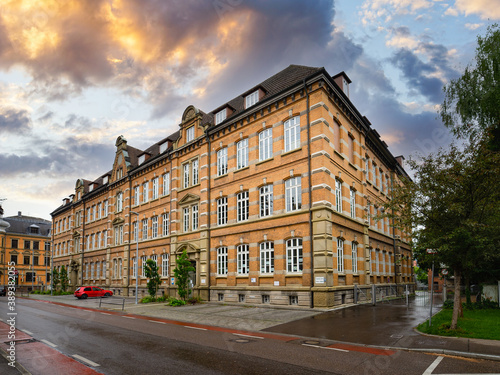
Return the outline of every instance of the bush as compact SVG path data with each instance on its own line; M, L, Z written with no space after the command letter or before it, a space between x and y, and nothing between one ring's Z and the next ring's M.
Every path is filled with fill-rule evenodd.
M448 300L444 301L443 306L444 309L453 309L454 303L455 302L451 299L446 299Z
M490 299L482 299L478 301L473 303L463 303L463 308L469 310L476 310L493 309L497 309L499 308L498 303L495 302Z
M143 303L143 304L147 303L156 302L156 298L155 297L147 296L142 298L139 301L139 303Z
M185 301L180 299L173 298L169 300L169 305L175 307L185 305L186 303Z
M169 298L171 297L164 295L161 296L156 299L157 302L162 302L169 301Z
M198 296L194 297L189 298L187 302L192 305L199 303L202 303L202 301L200 297Z

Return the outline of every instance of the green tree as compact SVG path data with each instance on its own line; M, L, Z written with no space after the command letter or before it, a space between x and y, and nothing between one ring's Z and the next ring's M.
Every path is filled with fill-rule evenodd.
M174 270L174 275L176 279L176 284L178 288L178 294L184 301L186 298L190 293L191 291L189 287L189 272L194 272L195 268L192 266L185 249L182 254L176 258L176 266Z
M449 150L425 157L418 162L411 158L409 163L414 172L414 179L405 181L401 186L396 186L393 191L393 198L386 206L386 216L393 217L397 226L404 228L412 225L414 229L413 235L415 243L414 254L422 267L428 267L433 261L447 265L454 273L455 300L451 328L456 330L458 318L461 313L460 286L463 277L469 278L473 275L478 275L480 270L491 270L491 265L498 261L500 240L500 186L499 182L500 168L500 154L490 150L484 143L470 145L463 150L453 146ZM434 255L427 254L426 248L436 249L438 253Z
M62 264L61 269L59 276L61 285L61 289L64 293L67 290L69 281L68 280L68 274L66 269L64 265L63 266Z
M467 137L478 138L487 138L490 149L500 151L500 30L496 24L489 27L485 37L478 36L476 52L474 61L467 66L462 76L455 80L451 80L444 88L445 98L440 110L441 119L446 126L452 130L455 135L461 138Z
M52 286L53 290L57 290L58 285L60 282L59 272L58 272L57 268L54 268L52 271Z
M143 267L144 267L145 275L149 280L147 284L148 290L151 297L155 297L161 282L157 264L152 259L148 259Z

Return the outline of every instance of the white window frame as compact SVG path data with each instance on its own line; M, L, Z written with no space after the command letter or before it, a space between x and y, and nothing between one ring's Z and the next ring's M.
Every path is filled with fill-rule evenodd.
M162 254L162 264L161 277L168 277L169 275L169 254Z
M137 276L136 258L137 257L132 257L131 259L132 265L132 278L136 278Z
M245 97L245 108L248 108L256 104L259 100L259 90L256 90Z
M240 275L248 275L249 273L249 245L245 244L242 244L237 246L237 273Z
M356 218L356 192L355 190L351 188L350 191L350 212L351 218Z
M199 225L199 210L198 205L193 205L191 208L191 223L192 229L193 231L198 229Z
M337 241L337 271L340 273L344 273L345 268L344 265L344 242L342 239L338 238Z
M263 161L269 159L273 157L273 142L272 127L266 129L259 133L259 161Z
M138 221L134 221L132 224L132 240L133 242L137 242L138 240L139 231L138 226Z
M358 253L358 244L356 243L352 243L351 247L352 247L351 253L352 263L352 270L353 274L357 274L358 272L358 265L357 261Z
M186 163L184 164L183 165L183 187L184 189L189 187L190 183L190 163Z
M222 225L226 225L228 221L228 202L227 197L222 197L217 199L217 223L220 227Z
M184 207L183 210L183 232L188 232L190 229L190 211L189 207Z
M287 273L303 273L303 255L302 238L293 238L286 241L287 266Z
M148 238L148 228L149 220L146 218L142 220L142 240L147 240Z
M336 201L335 205L337 213L338 212L342 212L342 183L339 179L335 179L335 195Z
M249 219L249 191L242 191L237 194L237 221L240 222L245 221Z
M301 177L293 177L285 181L285 189L286 211L289 212L295 211L301 209L302 200Z
M228 271L228 251L227 247L222 246L217 248L217 273L219 276L223 276L227 275Z
M141 256L141 277L144 278L146 277L144 265L145 267L147 260L147 256L143 255L145 256Z
M163 195L167 195L170 194L170 172L166 172L168 173L163 174Z
M260 217L265 217L273 215L273 187L272 183L267 185L263 186L259 189L259 213Z
M237 169L241 169L247 167L248 167L249 160L248 149L248 138L247 138L240 140L237 144Z
M169 229L170 222L169 213L165 213L163 214L162 215L162 235L164 236L168 236L170 232Z
M217 151L217 176L221 176L227 174L228 172L228 152L227 147L224 147Z
M225 108L220 111L216 113L215 118L215 125L216 125L224 121L227 117L227 108Z
M101 263L100 261L96 261L96 278L97 280L100 279L101 275L100 276L101 267Z
M199 163L198 159L194 159L192 162L192 185L196 185L199 184Z
M285 153L295 149L300 148L301 144L300 139L300 116L296 116L284 122L284 135Z
M154 177L152 181L152 200L157 199L159 196L159 179L158 177Z
M263 242L259 244L260 250L260 274L270 274L274 273L274 243L270 241L266 241L268 242Z
M186 129L186 142L191 142L195 137L195 130L194 126L192 126Z
M142 184L142 202L144 203L148 202L149 196L149 181L147 181Z
M152 219L152 228L151 238L157 238L158 236L158 216L153 216Z
M140 185L138 185L134 187L134 205L136 206L140 204Z

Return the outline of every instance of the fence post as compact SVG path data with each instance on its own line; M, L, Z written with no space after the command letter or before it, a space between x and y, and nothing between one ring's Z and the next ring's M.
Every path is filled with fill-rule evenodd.
M100 297L99 300L99 308L101 308L102 297Z
M353 293L354 291L353 300L354 304L357 304L357 299L358 301L357 294L357 287L354 283Z
M122 303L122 311L124 311L125 298L123 298Z
M376 288L375 284L372 284L372 304L375 305L376 305Z

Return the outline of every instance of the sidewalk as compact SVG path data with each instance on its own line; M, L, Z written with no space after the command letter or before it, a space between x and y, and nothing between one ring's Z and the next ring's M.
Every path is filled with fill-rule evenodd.
M500 341L429 336L418 333L414 328L428 318L429 306L404 305L404 301L396 301L389 304L365 305L358 305L332 310L268 306L250 306L235 304L231 305L214 302L178 307L169 307L166 303L144 304L135 305L135 299L125 297L125 307L123 312L121 306L104 304L106 302L118 302L124 297L114 297L102 300L103 304L101 308L119 313L123 313L197 324L197 325L221 327L230 329L252 331L263 331L354 344L376 348L422 351L440 354L446 354L500 361ZM31 298L83 308L98 309L99 299L78 300L71 296L41 296L31 296Z

